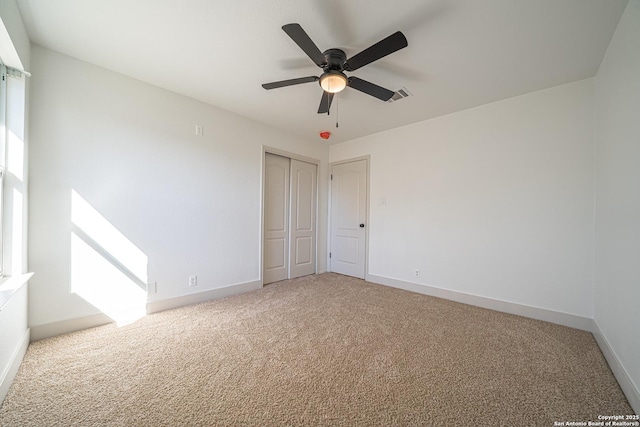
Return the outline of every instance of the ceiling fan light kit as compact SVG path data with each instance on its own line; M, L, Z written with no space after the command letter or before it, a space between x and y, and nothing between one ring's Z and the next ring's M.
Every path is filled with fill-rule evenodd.
M340 92L346 88L348 82L347 78L343 73L335 71L330 71L332 72L327 72L320 76L319 83L323 90L330 93L336 93Z
M289 36L323 72L319 77L311 76L263 84L263 88L267 90L288 86L317 81L323 89L323 93L318 111L319 114L328 113L334 95L348 87L352 88L384 101L387 101L393 97L394 92L372 83L354 76L347 77L344 72L351 72L394 52L408 46L407 38L399 31L389 36L352 57L347 59L345 52L340 49L329 49L322 53L298 23L292 23L281 27Z

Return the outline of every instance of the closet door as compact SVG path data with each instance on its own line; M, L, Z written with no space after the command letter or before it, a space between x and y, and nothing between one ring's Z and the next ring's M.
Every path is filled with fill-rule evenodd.
M272 154L266 152L265 156L264 225L264 245L263 284L270 283L288 278L289 268L288 262L289 258L289 206L290 159Z
M290 278L314 274L316 269L316 193L317 167L313 164L291 159L291 198L290 221Z

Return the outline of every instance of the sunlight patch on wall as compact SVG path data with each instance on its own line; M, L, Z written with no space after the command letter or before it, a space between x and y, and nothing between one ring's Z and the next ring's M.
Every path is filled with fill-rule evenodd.
M130 323L146 315L147 294L146 290L148 257L77 193L73 189L71 200L72 204L71 215L72 222L71 243L71 291L77 294L105 314L117 322L119 326Z
M72 206L71 219L73 224L85 233L108 254L113 257L140 280L144 284L147 278L147 269L148 257L86 201L74 190L72 190Z

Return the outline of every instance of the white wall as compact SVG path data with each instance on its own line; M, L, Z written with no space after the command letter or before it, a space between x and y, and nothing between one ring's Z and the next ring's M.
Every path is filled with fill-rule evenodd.
M595 79L596 123L596 205L594 318L601 332L634 385L626 390L628 397L632 391L635 395L635 401L630 397L636 413L640 411L640 280L640 0L631 0L617 28ZM624 389L624 380L618 377Z
M154 302L233 285L258 281L261 276L260 267L262 164L262 146L266 145L321 161L319 179L319 254L326 253L327 166L328 148L320 143L310 143L217 108L33 45L32 50L30 220L30 267L37 275L32 279L29 307L30 324L34 326L92 315L96 309L70 290L71 250L71 191L75 191L133 244L148 257L148 282L157 281L157 293L149 295ZM188 275L198 275L198 286L188 287ZM195 136L195 124L203 125L204 137ZM320 256L318 269L326 270L326 259Z
M10 77L7 82L10 90L8 96L10 109L7 114L8 143L10 148L7 158L9 168L5 176L5 192L4 245L5 272L16 278L27 270L27 252L27 176L28 164L27 160L28 142L25 126L27 120L28 102L25 96L25 84L28 92L28 84L24 77L20 80ZM0 310L0 402L2 402L19 366L29 341L29 332L27 320L27 307L28 291L26 286L21 286L14 292L5 288L16 286L4 277L0 286L0 293L12 294L11 298ZM0 58L6 65L29 70L30 65L30 42L15 0L2 0L0 4Z
M592 317L593 143L593 79L589 79L501 101L329 147L331 162L371 154L368 275L409 282L586 317ZM414 277L414 268L421 269L421 278ZM386 197L387 205L379 204Z

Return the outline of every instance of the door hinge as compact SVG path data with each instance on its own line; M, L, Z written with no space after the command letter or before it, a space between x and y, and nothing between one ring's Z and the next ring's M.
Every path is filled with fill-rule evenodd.
M329 257L331 258L332 255L330 251Z
M333 180L333 174L331 174L330 177L331 180Z

